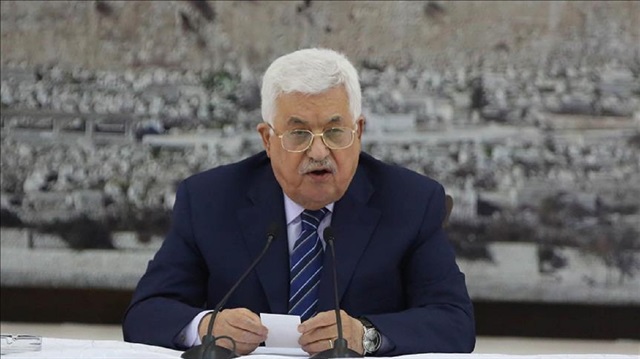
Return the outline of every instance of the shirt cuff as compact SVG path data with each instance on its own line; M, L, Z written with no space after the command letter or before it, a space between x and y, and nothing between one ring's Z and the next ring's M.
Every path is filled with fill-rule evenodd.
M181 332L179 333L177 343L187 348L202 344L201 343L201 339L198 332L198 328L201 321L204 316L212 312L211 310L207 310L209 311L204 311L195 316L193 320L183 328Z

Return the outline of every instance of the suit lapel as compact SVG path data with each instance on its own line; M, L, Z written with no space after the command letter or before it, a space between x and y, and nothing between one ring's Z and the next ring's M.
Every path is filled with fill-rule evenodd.
M372 185L365 173L359 167L346 193L335 205L331 223L335 236L335 248L338 283L338 299L342 298L354 273L356 267L369 242L380 217L380 210L366 206L374 190ZM319 295L319 311L331 310L335 307L333 291L333 272L331 255L327 246Z
M272 172L270 165L267 165L260 175L256 176L255 182L247 194L253 204L238 211L238 221L251 257L251 261L259 255L266 243L266 233L273 222L278 224L278 232L276 238L262 260L257 266L255 270L266 296L272 313L286 313L288 309L289 281L289 265L286 222L283 197L283 193Z

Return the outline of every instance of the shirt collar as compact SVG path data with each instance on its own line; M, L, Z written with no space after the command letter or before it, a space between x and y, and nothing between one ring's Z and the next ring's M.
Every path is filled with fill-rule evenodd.
M305 208L296 203L285 194L284 193L284 198L285 210L287 226L289 225L301 215ZM325 208L332 212L334 207L335 201L325 206Z

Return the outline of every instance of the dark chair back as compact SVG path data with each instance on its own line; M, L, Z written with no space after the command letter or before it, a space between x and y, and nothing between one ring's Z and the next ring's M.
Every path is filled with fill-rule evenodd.
M446 214L442 224L443 228L444 228L448 227L449 223L449 219L453 206L453 199L451 195L446 194L445 199L445 206Z

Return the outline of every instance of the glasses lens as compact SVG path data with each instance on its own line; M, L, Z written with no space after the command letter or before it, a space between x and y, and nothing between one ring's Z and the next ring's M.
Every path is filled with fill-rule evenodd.
M323 137L328 147L335 149L339 149L347 147L351 145L353 138L353 132L350 128L338 127L336 128L331 128L324 131Z
M304 130L293 130L285 133L282 138L283 147L287 150L292 151L298 151L303 150L308 147L312 137L312 133L308 131Z

